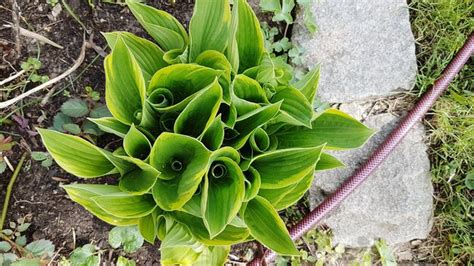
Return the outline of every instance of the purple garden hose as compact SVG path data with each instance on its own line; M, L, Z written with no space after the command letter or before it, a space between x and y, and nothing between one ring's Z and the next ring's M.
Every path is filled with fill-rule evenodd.
M365 181L370 174L383 162L404 137L417 121L421 120L426 113L447 88L450 83L466 63L474 51L474 36L472 33L455 57L445 69L440 78L435 81L433 87L425 93L422 97L395 129L390 134L365 163L332 194L328 197L317 207L306 216L296 225L289 230L292 240L295 240L301 237L308 231L313 228L323 217L333 210L361 184ZM276 255L273 251L267 250L262 257L257 257L248 265L264 265L271 262L275 259Z

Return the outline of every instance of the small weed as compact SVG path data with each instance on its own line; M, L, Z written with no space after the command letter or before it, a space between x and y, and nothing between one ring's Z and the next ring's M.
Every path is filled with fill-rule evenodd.
M34 161L41 162L41 166L48 168L53 164L53 159L50 154L46 152L35 151L31 153L31 157Z

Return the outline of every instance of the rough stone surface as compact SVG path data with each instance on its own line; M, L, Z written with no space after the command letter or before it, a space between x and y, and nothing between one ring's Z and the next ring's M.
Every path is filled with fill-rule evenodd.
M334 102L346 102L386 96L398 91L411 89L414 84L416 72L416 63L414 38L410 27L409 14L406 0L314 0L311 8L319 30L313 36L304 28L301 14L294 28L292 38L305 50L304 57L307 67L311 69L317 65L321 65L321 76L318 94L323 101Z
M332 229L335 243L341 243L350 247L358 247L371 246L377 238L383 238L391 245L407 242L413 239L421 239L426 238L431 228L433 207L432 202L432 185L430 181L429 160L426 152L427 146L423 143L425 134L423 126L420 122L410 132L384 163L351 195L329 216L321 222ZM392 128L396 125L398 118L393 115L385 113L367 117L364 122L367 126L379 130L363 148L350 151L339 151L333 153L346 164L346 167L317 173L310 192L310 204L313 209L325 197L336 189L359 165L365 161L372 152L384 139ZM341 109L359 119L366 111L361 104L341 104Z

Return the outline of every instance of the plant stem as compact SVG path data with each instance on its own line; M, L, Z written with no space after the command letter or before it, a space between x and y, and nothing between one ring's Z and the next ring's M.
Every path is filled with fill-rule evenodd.
M0 232L3 228L3 224L4 225L8 209L9 202L14 183L20 171L24 161L26 157L26 151L22 156L11 178L7 188L5 199L1 216L0 221Z

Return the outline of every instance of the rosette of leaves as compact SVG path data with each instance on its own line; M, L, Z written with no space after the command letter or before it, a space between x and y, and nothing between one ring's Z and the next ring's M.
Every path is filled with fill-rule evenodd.
M113 116L90 120L98 125L100 129L123 139L122 146L114 150L100 148L81 138L49 130L39 129L43 142L57 163L69 173L87 179L110 175L117 176L117 185L73 184L64 186L70 198L104 221L117 226L137 225L145 240L153 244L159 238L162 264L187 264L220 265L224 263L232 244L255 240L282 255L299 255L278 212L297 202L310 187L315 172L340 166L341 162L324 151L356 148L362 145L374 132L353 118L333 108L317 113L312 108L317 88L318 71L311 71L300 81L294 83L291 68L274 62L265 50L263 37L258 20L246 0L222 1L197 0L188 33L177 20L168 13L134 1L127 1L127 5L154 42L126 32L113 32L104 34L112 52L105 58L106 88L106 103Z

